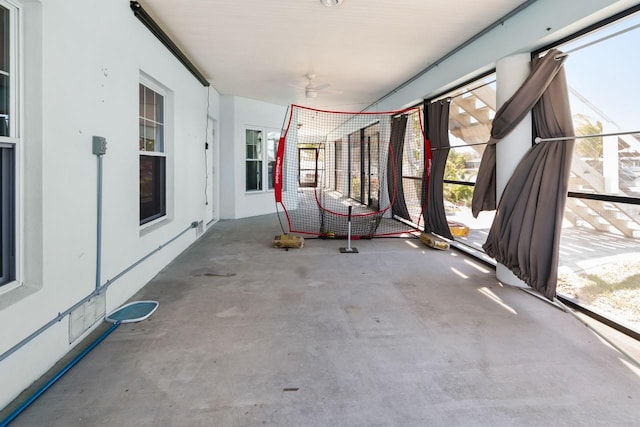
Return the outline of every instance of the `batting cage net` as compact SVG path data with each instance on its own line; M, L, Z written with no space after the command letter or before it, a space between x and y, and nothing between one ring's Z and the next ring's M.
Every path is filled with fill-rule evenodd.
M385 236L400 236L420 231L425 199L424 194L428 184L430 155L431 151L425 138L419 108L387 112L341 112L320 110L292 104L285 120L286 125L278 144L274 169L274 189L276 201L281 224L288 224L288 233L298 233L313 237L346 238L349 218L351 218L351 238L367 238Z

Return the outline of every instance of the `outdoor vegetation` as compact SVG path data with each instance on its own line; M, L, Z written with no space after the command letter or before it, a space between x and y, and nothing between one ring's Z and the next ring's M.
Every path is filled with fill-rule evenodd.
M465 181L467 182L475 180L476 170L468 168L467 165L470 159L470 155L457 151L454 149L449 152L445 169L445 180ZM444 199L449 201L457 206L470 206L473 193L473 187L465 185L446 185L444 188Z
M558 292L575 299L589 307L601 313L606 313L620 323L640 332L640 262L636 259L638 254L628 254L599 259L599 264L584 271L576 272L565 271L560 273L558 279Z

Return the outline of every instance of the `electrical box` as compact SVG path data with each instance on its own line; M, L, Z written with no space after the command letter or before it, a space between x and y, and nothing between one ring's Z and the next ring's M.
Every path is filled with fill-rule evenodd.
M107 145L106 138L98 136L93 136L92 139L92 150L94 155L102 155L106 154Z

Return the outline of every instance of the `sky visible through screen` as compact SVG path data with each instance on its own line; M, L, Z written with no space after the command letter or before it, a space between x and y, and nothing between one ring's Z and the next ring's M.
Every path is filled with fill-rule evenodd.
M640 84L638 77L640 70L640 27L568 54L565 66L569 86L580 94L610 118L617 125L618 130L631 131L640 130ZM636 14L631 17L595 33L561 46L560 50L567 52L603 37L640 24L640 15ZM605 120L576 101L572 96L572 114L581 113L592 118L594 122Z
M603 133L640 131L640 42L640 12L557 47L561 51L569 53L565 65L567 81L570 90L570 101L573 116L584 115L592 124L597 125L600 121ZM496 91L495 75L490 75L459 91L463 92L486 84ZM450 134L450 142L452 146L464 146L466 142ZM460 96L457 92L448 96Z

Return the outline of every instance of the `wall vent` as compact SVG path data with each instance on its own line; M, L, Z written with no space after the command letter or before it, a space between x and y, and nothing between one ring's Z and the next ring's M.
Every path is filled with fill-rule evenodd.
M82 305L70 313L69 320L69 343L72 343L81 336L97 322L102 320L106 313L106 298L104 292L92 298Z

